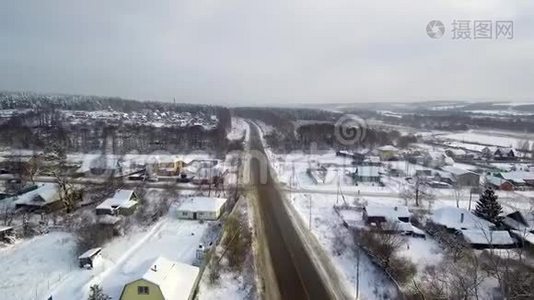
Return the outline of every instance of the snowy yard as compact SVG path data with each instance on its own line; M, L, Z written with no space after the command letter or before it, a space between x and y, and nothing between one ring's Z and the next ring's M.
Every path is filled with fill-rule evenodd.
M21 241L16 244L0 250L0 268L3 270L0 273L1 289L4 296L9 295L10 299L24 300L37 299L46 299L49 289L60 282L69 279L72 274L78 272L77 258L75 254L75 239L71 234L59 232L54 232L36 237L27 240Z
M129 234L115 239L103 246L101 259L97 260L92 270L80 269L75 253L76 245L74 237L70 234L57 232L39 236L0 250L0 267L4 270L0 275L3 291L18 300L45 299L50 296L55 300L85 299L88 295L89 287L94 284L101 284L105 293L109 294L113 299L118 299L125 283L134 280L145 271L153 260L159 256L163 256L173 260L193 265L195 258L195 252L200 242L207 244L216 237L209 236L209 223L176 219L172 210L168 215L149 228L141 228L133 229Z

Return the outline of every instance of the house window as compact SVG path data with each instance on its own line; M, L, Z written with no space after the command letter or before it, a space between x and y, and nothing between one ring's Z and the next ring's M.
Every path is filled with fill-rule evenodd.
M182 216L188 216L188 212L182 212Z
M138 295L148 295L149 293L149 287L147 286L138 286Z

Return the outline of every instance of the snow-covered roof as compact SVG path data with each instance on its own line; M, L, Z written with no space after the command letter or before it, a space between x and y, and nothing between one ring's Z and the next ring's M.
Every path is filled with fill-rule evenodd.
M189 211L193 212L204 211L216 211L220 209L225 203L228 200L224 198L206 197L192 197L186 199L182 202L178 208L179 211Z
M163 295L164 299L169 300L188 300L193 288L197 277L199 273L199 268L197 267L182 263L173 261L163 257L158 257L151 265L149 269L144 274L141 278L154 284L158 285Z
M463 156L467 154L467 152L465 150L461 149L450 148L446 150L452 153L457 156Z
M0 232L1 232L13 229L13 227L11 226L0 226Z
M512 232L522 239L534 245L534 233L533 233L526 231L515 230L511 230L511 232Z
M368 217L384 217L389 220L395 221L399 218L410 218L411 214L406 206L367 206L363 209L365 209Z
M379 168L375 166L358 166L357 169L357 175L363 177L378 177L379 175Z
M511 228L516 230L529 231L534 231L534 213L531 211L516 211L504 217L503 222L503 223ZM522 221L521 222L516 220L517 219L522 219ZM512 218L513 215L516 218Z
M42 206L59 200L59 189L56 183L44 183L36 189L23 194L18 196L16 201L14 203L19 205L23 204L28 205Z
M113 197L107 199L99 205L98 204L97 209L114 209L120 207L128 208L136 204L136 201L132 200L130 200L135 191L132 190L117 190Z
M513 171L509 172L502 172L500 173L503 178L509 180L511 180L515 182L524 182L524 180L534 180L534 172L518 171Z
M433 214L431 215L431 219L434 223L442 225L448 228L459 230L466 229L474 229L489 228L494 226L491 222L487 221L476 216L467 210L450 206L446 206L435 210Z
M469 229L467 230L462 230L462 234L466 241L471 244L485 244L498 246L499 245L510 245L514 244L514 241L510 235L508 231L501 230L497 231L493 231L485 229Z
M86 258L90 258L95 255L101 252L102 248L98 247L97 248L93 248L88 250L78 257L81 259Z
M87 172L94 168L104 169L111 170L116 168L119 164L118 158L113 155L85 155L83 158L83 162L77 172Z
M380 151L398 151L398 148L395 147L391 145L386 145L376 148Z
M521 175L515 172L503 172L499 174L505 179L511 181L515 183L525 183Z
M451 166L443 166L441 169L452 174L457 175L461 175L470 173L474 173L472 171L466 170L464 169Z
M495 186L499 186L503 184L504 183L509 182L509 181L502 178L501 178L494 176L487 176L486 179L486 183L488 183Z

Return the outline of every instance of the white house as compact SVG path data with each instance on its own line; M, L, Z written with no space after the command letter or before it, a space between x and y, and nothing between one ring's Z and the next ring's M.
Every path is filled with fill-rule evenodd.
M222 211L227 199L223 198L207 197L192 197L186 199L181 203L177 209L177 214L178 218L182 219L205 220L214 220L218 219Z

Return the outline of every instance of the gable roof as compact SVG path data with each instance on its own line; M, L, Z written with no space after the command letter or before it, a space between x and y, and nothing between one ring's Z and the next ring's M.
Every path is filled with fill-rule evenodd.
M199 268L194 266L170 260L160 256L151 264L149 269L142 275L142 279L150 282L158 286L166 300L186 300L188 299L195 284L199 272Z
M116 191L113 197L107 199L95 208L98 209L114 209L120 207L129 207L136 203L136 201L132 200L130 200L133 195L134 195L134 191L132 190L121 190L123 189Z
M53 183L44 183L36 189L23 194L18 196L14 203L19 205L23 205L42 206L55 202L59 200L59 188L57 184Z

